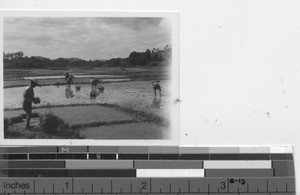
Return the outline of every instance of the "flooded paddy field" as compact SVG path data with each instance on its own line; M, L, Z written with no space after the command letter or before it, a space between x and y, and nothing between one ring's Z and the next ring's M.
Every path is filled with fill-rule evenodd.
M160 82L162 89L162 95L155 98L150 81L103 82L101 85L105 90L96 92L89 84L81 84L76 82L70 87L63 85L54 85L38 87L34 89L35 95L41 98L41 104L33 104L33 110L34 116L31 123L34 128L33 130L25 130L25 113L22 109L23 93L25 87L12 87L4 89L4 116L7 126L5 136L7 138L29 138L66 139L168 139L170 131L169 126L169 107L171 103L169 89L168 85L170 81L164 80ZM40 127L40 122L50 107L52 114L63 120L65 125L63 130L51 134L43 132Z
M163 90L161 98L155 98L151 84L149 81L131 81L129 82L105 83L101 85L104 87L103 93L99 93L97 97L93 98L90 97L91 91L91 85L87 84L76 84L76 83L69 88L66 86L48 86L36 87L34 90L36 96L40 97L41 103L37 105L33 105L33 107L38 107L50 105L50 106L61 105L86 104L101 103L105 103L118 105L122 107L138 111L143 111L149 113L156 114L163 117L168 117L169 111L167 108L171 102L170 101L168 87L168 81L161 81L161 86ZM4 110L8 110L22 108L22 103L23 99L22 95L25 87L4 88ZM80 90L76 90L76 86L81 88Z
M74 75L76 79L76 83L85 84L89 83L92 78L97 78L102 80L102 82L118 82L134 80L136 81L138 80L142 81L149 80L160 80L168 78L168 69L144 68L128 68L124 69L116 68L103 67L97 68L90 68L88 67L84 69L84 71L80 68L77 69L75 68L70 71L69 70L70 74ZM60 85L64 85L66 82L64 78L65 69L28 69L4 69L4 88L14 87L21 86L25 86L29 83L27 79L38 79L42 85L50 85L59 83Z

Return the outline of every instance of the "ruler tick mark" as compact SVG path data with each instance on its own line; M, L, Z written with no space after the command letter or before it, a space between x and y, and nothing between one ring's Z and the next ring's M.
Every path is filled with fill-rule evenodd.
M152 191L152 179L150 177L150 195Z
M33 185L33 191L35 195L35 180L34 178Z
M112 180L110 180L111 188L111 194L113 191L113 184Z
M74 178L72 178L72 193L74 193Z
M227 192L229 192L229 187L230 185L229 178L227 178Z

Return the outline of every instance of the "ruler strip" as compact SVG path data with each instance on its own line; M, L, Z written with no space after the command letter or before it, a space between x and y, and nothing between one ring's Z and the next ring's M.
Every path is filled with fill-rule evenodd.
M177 194L191 194L228 195L233 194L238 195L242 194L268 195L295 194L295 176L293 156L291 147L278 147L274 148L266 147L245 148L241 147L213 147L199 148L164 146L145 147L127 146L126 147L116 146L52 146L50 147L11 147L0 147L0 193L23 194L115 194Z
M295 185L294 178L243 178L191 178L187 179L183 178L133 178L123 178L71 178L46 178L6 179L0 178L0 189L6 190L6 193L25 193L30 194L35 193L39 194L44 193L79 193L109 193L107 194L116 193L124 194L133 193L151 193L155 194L172 193L180 193L184 194L193 193L216 193L220 194L237 193L251 193L255 194L264 193L279 193L284 194L291 193L295 193Z

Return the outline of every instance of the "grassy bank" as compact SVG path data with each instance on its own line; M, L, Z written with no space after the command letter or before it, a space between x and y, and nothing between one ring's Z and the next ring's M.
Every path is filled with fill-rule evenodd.
M56 129L45 129L46 125L42 126L45 119L45 111L47 107L41 107L33 110L33 120L35 124L33 130L24 130L26 114L20 109L8 110L4 111L4 134L5 138L25 138L29 139L34 138L45 138L49 139L53 138L70 139L133 139L162 139L167 137L168 131L168 123L167 119L151 114L120 107L120 106L108 104L98 104L90 105L82 104L84 105L62 106L52 106L53 115L59 124Z

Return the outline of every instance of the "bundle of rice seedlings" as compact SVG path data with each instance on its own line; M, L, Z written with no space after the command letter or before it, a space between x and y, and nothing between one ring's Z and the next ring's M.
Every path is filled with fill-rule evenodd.
M42 102L41 101L39 97L35 97L34 102L34 104L38 104Z
M61 126L66 126L63 120L60 118L54 115L46 115L40 118L40 125L44 132L51 134L56 134Z

